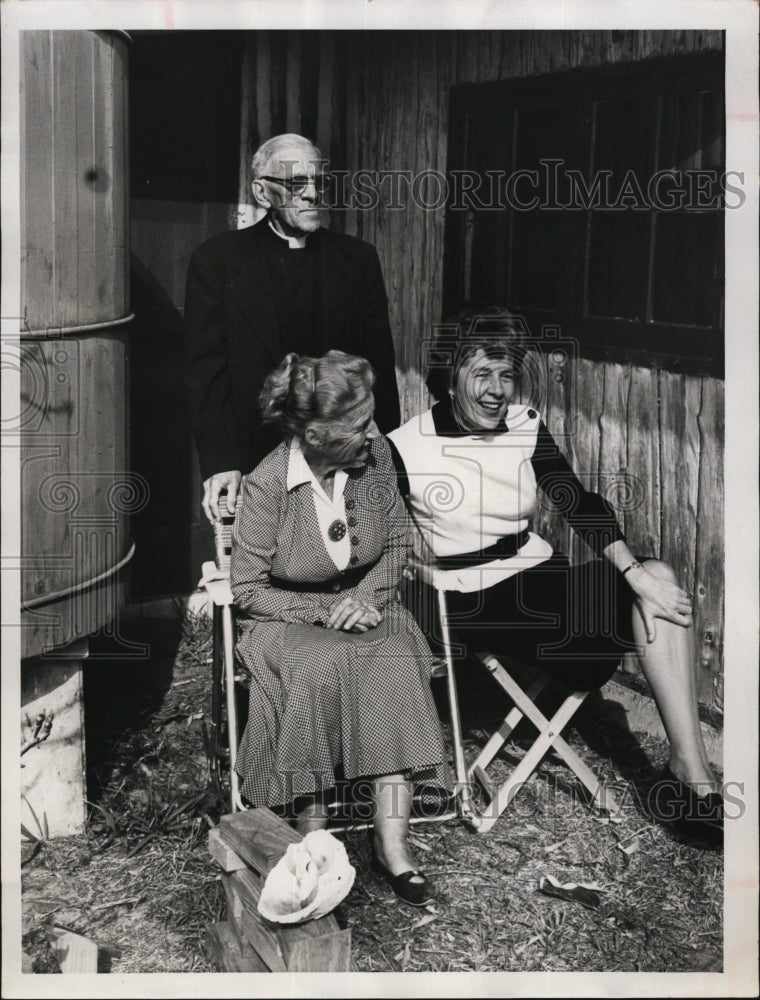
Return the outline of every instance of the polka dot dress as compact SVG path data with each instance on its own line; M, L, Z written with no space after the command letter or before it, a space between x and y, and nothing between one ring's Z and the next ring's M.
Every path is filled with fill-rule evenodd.
M398 772L447 788L450 783L440 726L429 685L431 653L414 619L396 602L396 588L407 553L407 524L404 507L397 491L387 443L376 439L367 468L351 471L345 490L352 555L348 567L351 574L367 566L364 577L345 586L321 539L310 485L286 490L288 445L276 449L245 481L243 506L235 524L231 577L236 603L249 617L241 622L237 653L250 676L249 716L236 761L244 797L254 805L284 805L297 797L333 787L338 769L348 780ZM384 613L380 625L363 633L350 633L324 627L332 606L348 594L373 604ZM299 587L295 591L271 586L272 577ZM310 592L309 582L321 588Z

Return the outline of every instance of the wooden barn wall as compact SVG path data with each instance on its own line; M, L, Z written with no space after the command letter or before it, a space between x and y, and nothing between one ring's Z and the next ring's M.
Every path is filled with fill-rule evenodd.
M458 83L490 81L721 48L723 33L706 31L642 32L274 32L247 32L240 57L236 40L229 51L242 60L242 86L238 93L239 129L234 159L236 185L225 181L223 198L215 191L195 193L190 204L168 194L162 205L142 187L133 203L133 251L158 282L180 320L188 255L210 233L251 220L247 167L252 150L272 134L291 130L314 138L338 169L446 171L449 88ZM719 708L721 695L723 624L723 518L721 494L723 442L723 383L719 380L581 359L565 361L560 382L548 371L544 407L548 422L578 472L615 502L635 552L669 559L695 597L697 639L700 655L700 701ZM409 415L427 403L420 377L420 344L440 318L443 272L444 209L425 210L407 202L397 209L332 212L330 227L366 238L377 247L386 279L404 415ZM559 545L571 542L561 522L548 511L541 515L546 532ZM215 133L208 101L201 101L196 127ZM206 143L226 165L230 143L226 135L224 148ZM194 512L194 540L206 532ZM580 543L571 541L573 556L580 557ZM198 490L197 471L191 488Z
M489 32L255 33L247 38L242 148L247 156L269 134L293 130L314 138L337 169L446 171L449 88L455 84L490 81L721 48L722 32ZM723 623L723 515L721 493L723 442L723 381L578 358L556 365L549 355L542 404L550 429L559 436L565 453L586 483L606 494L617 509L634 552L668 559L695 600L700 700L713 708L721 703ZM369 240L377 247L386 279L404 416L411 415L427 403L420 375L422 343L441 316L443 269L444 209L426 210L407 201L397 209L333 211L330 226ZM556 545L583 559L583 545L548 508L541 513L542 528ZM245 203L247 179L241 172L241 201Z
M351 169L411 171L412 176L429 169L445 174L448 136L449 89L458 84L488 82L720 48L723 33L703 31L646 32L607 32L515 31L511 32L377 32L359 37L347 48L346 158ZM391 317L402 376L402 409L407 415L419 408L421 396L419 377L419 342L441 318L445 208L426 210L407 200L402 208L383 211L349 211L344 222L346 231L366 238L377 247L388 285Z
M548 372L544 408L550 429L559 435L566 455L585 481L604 492L616 506L633 551L671 561L686 589L694 594L700 702L713 708L721 706L724 602L722 476L723 440L723 381L624 365L578 359L566 362L564 372ZM721 48L723 33L704 31L648 32L500 32L384 33L365 38L347 49L347 160L350 167L378 170L405 169L415 174L426 169L446 172L448 93L451 85L497 80ZM426 402L420 378L420 342L440 318L443 272L444 209L427 211L409 202L398 210L348 213L344 227L377 246L385 274L398 357L403 412L409 416ZM545 512L542 525L554 543L580 558L582 546L560 519Z
M672 564L682 585L694 598L699 697L702 703L716 709L722 705L724 602L723 494L724 386L720 379L667 372L628 364L603 363L576 357L557 364L547 355L545 390L536 400L562 450L586 486L605 495L614 506L631 550L638 555L665 559ZM539 529L556 547L582 562L591 553L545 501L538 519ZM626 662L624 669L636 672L638 668Z

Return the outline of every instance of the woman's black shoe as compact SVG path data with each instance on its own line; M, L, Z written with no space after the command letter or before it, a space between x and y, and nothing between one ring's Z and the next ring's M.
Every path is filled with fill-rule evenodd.
M373 852L373 867L380 874L384 876L391 886L394 892L403 902L416 907L424 906L433 899L429 884L424 874L417 870L410 870L394 876L382 863ZM416 878L422 881L411 881Z
M699 838L708 842L712 846L721 846L723 838L723 798L718 792L712 792L705 796L700 796L686 783L681 781L666 767L657 783L649 791L649 807L654 819L671 825L685 836Z

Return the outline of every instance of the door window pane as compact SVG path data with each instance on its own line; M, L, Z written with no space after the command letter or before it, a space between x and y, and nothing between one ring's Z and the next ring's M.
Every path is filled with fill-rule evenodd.
M722 258L715 250L719 235L715 230L723 223L720 213L679 212L675 213L658 213L656 220L656 234L654 264L653 320L657 322L685 324L707 327L719 322L713 288L721 277Z
M646 314L650 219L648 212L597 212L591 214L588 259L586 316L643 320Z

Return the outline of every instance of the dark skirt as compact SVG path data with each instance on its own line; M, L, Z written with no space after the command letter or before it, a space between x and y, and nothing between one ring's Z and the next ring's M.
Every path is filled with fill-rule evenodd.
M570 566L566 555L554 554L550 559L491 587L471 593L447 592L450 625L455 635L471 652L486 651L505 656L521 664L542 667L572 690L591 690L600 687L614 675L624 653L635 650L632 628L633 591L609 560L593 560L582 565Z

